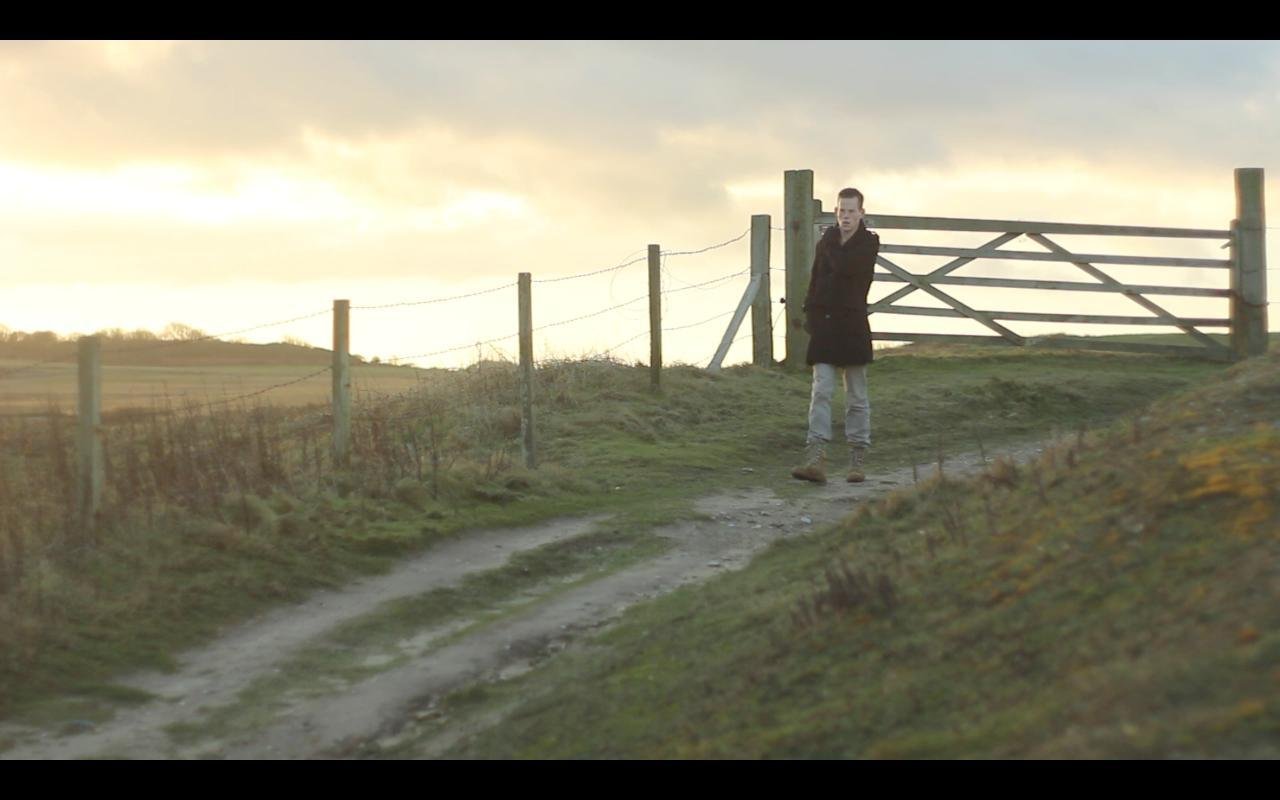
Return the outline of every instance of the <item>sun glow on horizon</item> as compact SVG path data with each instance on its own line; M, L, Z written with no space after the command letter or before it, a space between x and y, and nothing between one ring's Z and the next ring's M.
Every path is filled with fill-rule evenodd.
M216 227L346 223L389 230L450 231L487 222L497 213L509 221L533 220L536 215L525 198L505 192L482 190L463 190L438 205L409 207L379 206L346 193L338 186L322 179L268 167L239 168L226 188L218 186L221 173L181 163L130 164L104 170L78 170L0 162L0 211L11 219L128 218L158 223L171 222Z

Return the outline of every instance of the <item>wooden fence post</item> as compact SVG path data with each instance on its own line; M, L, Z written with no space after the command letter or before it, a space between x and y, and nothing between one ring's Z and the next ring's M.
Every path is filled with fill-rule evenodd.
M804 369L809 337L803 328L804 315L803 304L808 288L814 248L813 170L789 170L784 172L785 277L786 295L785 365L792 369Z
M78 363L77 494L77 509L81 532L87 539L96 533L104 482L104 463L101 424L101 361L100 338L95 336L81 336L78 342Z
M521 444L523 457L526 468L532 469L536 468L536 457L533 410L533 354L531 308L531 273L518 273L519 360L521 415Z
M656 244L649 244L648 249L650 338L650 383L653 390L660 389L662 361L660 246Z
M759 286L752 307L753 364L757 366L771 366L773 362L773 336L771 314L770 268L771 220L770 215L752 215L751 220L750 261L752 277L759 277Z
M1229 340L1228 345L1234 358L1241 358L1244 348L1243 322L1241 318L1242 305L1240 290L1240 248L1239 219L1233 219L1230 224L1231 237L1228 243L1231 265L1229 279Z
M1260 168L1235 168L1236 219L1233 225L1233 248L1231 316L1231 345L1236 357L1242 358L1266 353L1268 344L1265 233L1264 170Z
M349 300L335 300L333 308L332 404L333 418L333 451L335 466L342 468L350 466L350 414L351 408L350 391L351 385L349 351Z

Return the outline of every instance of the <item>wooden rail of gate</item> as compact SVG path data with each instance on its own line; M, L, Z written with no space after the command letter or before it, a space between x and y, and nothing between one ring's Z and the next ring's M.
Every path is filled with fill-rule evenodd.
M1267 347L1265 224L1262 169L1235 169L1237 216L1228 229L1194 229L867 214L864 224L873 229L985 232L999 234L977 248L907 245L882 242L875 281L908 284L869 306L869 312L973 319L997 335L967 335L928 333L872 333L875 340L932 341L1116 350L1202 356L1222 360L1261 354ZM1042 313L975 310L938 287L950 285L1120 293L1149 312L1151 316L1102 315L1079 313ZM822 211L821 202L812 198L812 170L795 170L785 174L786 285L788 297L803 297L808 284L814 249L821 227L835 224L835 213ZM1049 234L1225 240L1231 252L1228 259L1216 259L1115 255L1073 252L1051 239ZM1023 337L997 320L1162 326L1179 328L1199 344L1190 346L1123 342L1060 335ZM1098 264L1230 270L1229 289L1122 283L1099 268ZM950 274L977 259L1005 259L1070 263L1092 278L1094 282L957 276ZM1175 316L1145 295L1222 297L1230 300L1230 316L1220 318ZM803 334L800 303L787 304L787 364L803 364L808 337ZM889 258L896 254L946 256L952 260L925 274L914 274ZM947 304L947 309L911 306L897 302L920 290ZM1024 235L1047 252L1001 249L1005 244ZM1201 327L1230 327L1230 346L1201 331Z

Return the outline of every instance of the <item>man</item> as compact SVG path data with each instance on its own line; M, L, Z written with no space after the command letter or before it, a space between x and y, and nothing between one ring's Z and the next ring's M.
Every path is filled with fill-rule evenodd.
M845 479L850 482L863 482L866 453L870 445L870 407L867 389L866 367L872 360L871 336L867 315L867 297L879 248L879 237L863 226L863 193L852 187L839 191L836 208L837 225L828 228L818 242L805 305L805 329L811 336L805 360L814 369L804 464L792 470L793 478L825 483L826 448L832 437L831 405L838 373L842 373L846 393L845 412L845 435L849 448L849 470Z

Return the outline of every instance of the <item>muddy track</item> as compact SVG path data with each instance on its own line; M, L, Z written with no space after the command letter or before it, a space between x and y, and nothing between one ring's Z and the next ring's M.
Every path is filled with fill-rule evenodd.
M304 603L278 609L180 657L178 670L171 674L141 673L116 681L151 693L158 699L122 711L103 725L56 733L6 726L0 732L17 741L0 759L127 758L330 758L350 755L371 742L392 739L412 714L420 714L426 698L437 697L471 684L514 675L572 643L585 640L632 605L721 572L742 567L760 550L781 537L801 535L846 516L859 504L913 481L910 466L854 485L836 479L792 499L782 499L768 486L705 497L696 504L702 518L664 526L653 531L671 544L663 553L595 579L549 590L489 622L459 631L459 624L443 624L416 634L417 647L395 665L357 682L335 685L329 691L283 692L259 726L187 740L173 737L167 729L175 725L199 726L217 709L233 705L246 688L272 675L300 649L387 602L458 584L467 576L502 567L514 554L585 534L608 517L561 519L523 528L480 531L430 549L386 575L365 579L340 590L317 593ZM977 453L947 459L946 470L957 475L983 466ZM1039 452L1039 445L1028 444L999 451L1020 460ZM921 464L920 475L928 474L935 466ZM446 731L439 746L456 737Z

